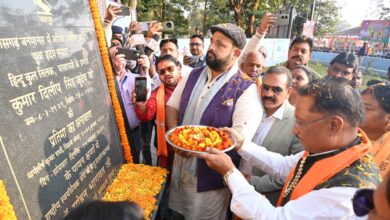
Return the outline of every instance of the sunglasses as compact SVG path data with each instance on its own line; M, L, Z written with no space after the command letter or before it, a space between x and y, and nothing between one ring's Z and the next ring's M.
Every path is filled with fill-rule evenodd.
M374 208L373 197L374 190L370 189L361 189L357 191L352 199L352 203L354 212L356 215L357 216L361 217L366 215Z
M175 70L175 66L173 65L171 66L169 66L164 69L159 69L158 71L159 75L165 75L167 71L168 72L171 73Z
M271 89L273 93L278 94L279 94L283 92L283 89L281 87L275 86L276 87L272 86L269 86L265 84L262 84L262 89L265 91L267 91Z

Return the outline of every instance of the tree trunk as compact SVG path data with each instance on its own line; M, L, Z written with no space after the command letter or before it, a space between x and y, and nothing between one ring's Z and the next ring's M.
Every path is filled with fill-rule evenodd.
M254 14L250 14L249 16L248 14L248 24L246 32L247 37L248 36L252 36L254 34L254 30L255 16Z
M234 14L236 25L241 26L242 22L242 16L243 10L242 8L243 4L243 0L230 0L231 7L233 8L234 12Z
M249 13L251 14L248 14L248 21L247 25L246 34L247 36L251 36L253 35L255 31L255 27L254 26L256 17L255 16L253 13ZM259 1L255 1L255 2L250 3L249 8L250 6L251 11L257 11L259 7Z

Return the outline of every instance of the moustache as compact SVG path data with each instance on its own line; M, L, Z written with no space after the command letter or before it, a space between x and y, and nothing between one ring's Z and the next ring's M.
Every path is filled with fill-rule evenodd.
M298 56L293 56L292 59L300 59L298 60L302 61L302 56L296 55Z
M211 51L208 51L206 54L206 56L209 56L211 53L215 58L215 54Z
M266 96L261 99L264 101L269 100L273 102L274 103L277 101L272 97L268 97Z

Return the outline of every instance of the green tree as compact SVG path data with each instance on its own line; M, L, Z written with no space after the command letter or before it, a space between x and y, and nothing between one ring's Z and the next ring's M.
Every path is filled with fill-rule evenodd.
M317 0L316 6L315 9L314 20L316 23L315 36L320 37L322 37L328 34L336 32L338 23L340 22L339 9L336 5L336 4L335 0Z

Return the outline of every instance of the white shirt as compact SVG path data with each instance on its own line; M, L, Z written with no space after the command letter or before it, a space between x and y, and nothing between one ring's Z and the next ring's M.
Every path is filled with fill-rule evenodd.
M245 48L243 51L242 55L240 56L239 63L240 63L244 62L243 58L245 58L248 53L253 52L258 52L260 47L261 47L261 42L263 38L264 40L265 34L261 35L260 34L256 32L252 37L247 43Z
M355 216L353 211L351 199L358 188L351 187L338 187L326 188L318 190L314 190L302 196L298 199L290 201L282 207L275 207L268 201L266 197L255 191L255 190L238 171L234 171L228 178L228 185L232 193L231 210L238 216L244 219L254 219L258 220L263 219L276 219L280 220L289 219L311 219L315 220L322 219L362 219ZM258 168L277 178L285 180L288 174L305 152L301 152L295 155L285 156L268 151L263 147L258 146L252 142L244 141L243 147L237 152L244 158Z
M183 64L180 65L182 65L181 72L181 77L183 78L188 76L189 74L193 69L193 68Z
M257 144L261 145L266 137L275 121L276 120L282 120L287 100L271 115L272 116L266 117L266 114L264 114L263 118L254 136L252 141Z

